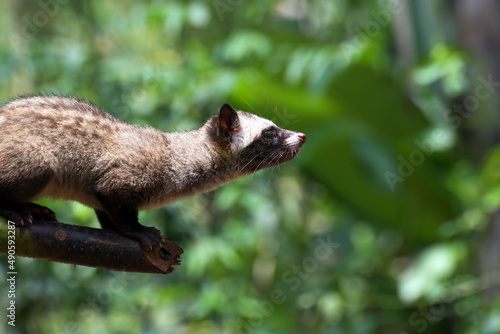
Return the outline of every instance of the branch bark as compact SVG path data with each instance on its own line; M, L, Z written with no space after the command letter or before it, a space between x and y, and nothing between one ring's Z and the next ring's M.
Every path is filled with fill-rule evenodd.
M137 241L126 237L116 232L112 231L41 220L35 220L31 225L24 227L15 227L0 217L0 253L85 266L96 267L119 271L168 274L174 270L173 265L180 265L180 256L183 252L182 248L174 243L167 240L161 249L156 249L150 252L145 252Z

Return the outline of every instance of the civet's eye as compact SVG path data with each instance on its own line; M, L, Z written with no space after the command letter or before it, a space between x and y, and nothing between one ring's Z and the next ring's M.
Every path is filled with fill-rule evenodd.
M264 141L265 142L269 144L274 143L277 139L277 132L275 128L273 127L271 127L262 131L262 137Z

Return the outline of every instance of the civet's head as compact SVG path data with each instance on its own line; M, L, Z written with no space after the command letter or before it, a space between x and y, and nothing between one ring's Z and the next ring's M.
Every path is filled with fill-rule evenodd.
M238 173L245 174L252 173L258 170L279 165L290 160L296 156L307 139L305 134L287 130L278 127L271 121L243 111L236 111L229 104L225 104L221 107L218 117L216 115L219 138L230 144L231 155L237 162Z

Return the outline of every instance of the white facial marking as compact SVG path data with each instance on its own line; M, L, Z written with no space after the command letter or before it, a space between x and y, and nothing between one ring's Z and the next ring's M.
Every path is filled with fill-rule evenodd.
M274 125L273 122L255 115L239 111L238 110L238 114L240 125L240 130L235 134L234 139L231 145L233 153L239 152L259 137L261 133L264 129Z
M297 145L303 141L299 138L300 133L294 133L284 140L283 145L289 147ZM292 133L291 131L290 133Z

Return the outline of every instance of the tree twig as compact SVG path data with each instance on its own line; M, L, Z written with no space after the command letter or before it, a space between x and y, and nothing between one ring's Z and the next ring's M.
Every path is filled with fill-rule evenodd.
M0 253L11 254L15 252L15 256L20 256L85 266L104 268L112 270L149 273L159 273L168 274L174 270L173 265L180 265L180 256L183 252L182 248L174 243L167 240L162 249L145 252L137 241L128 238L116 232L112 231L41 220L34 220L33 224L23 227L14 227L0 217Z

